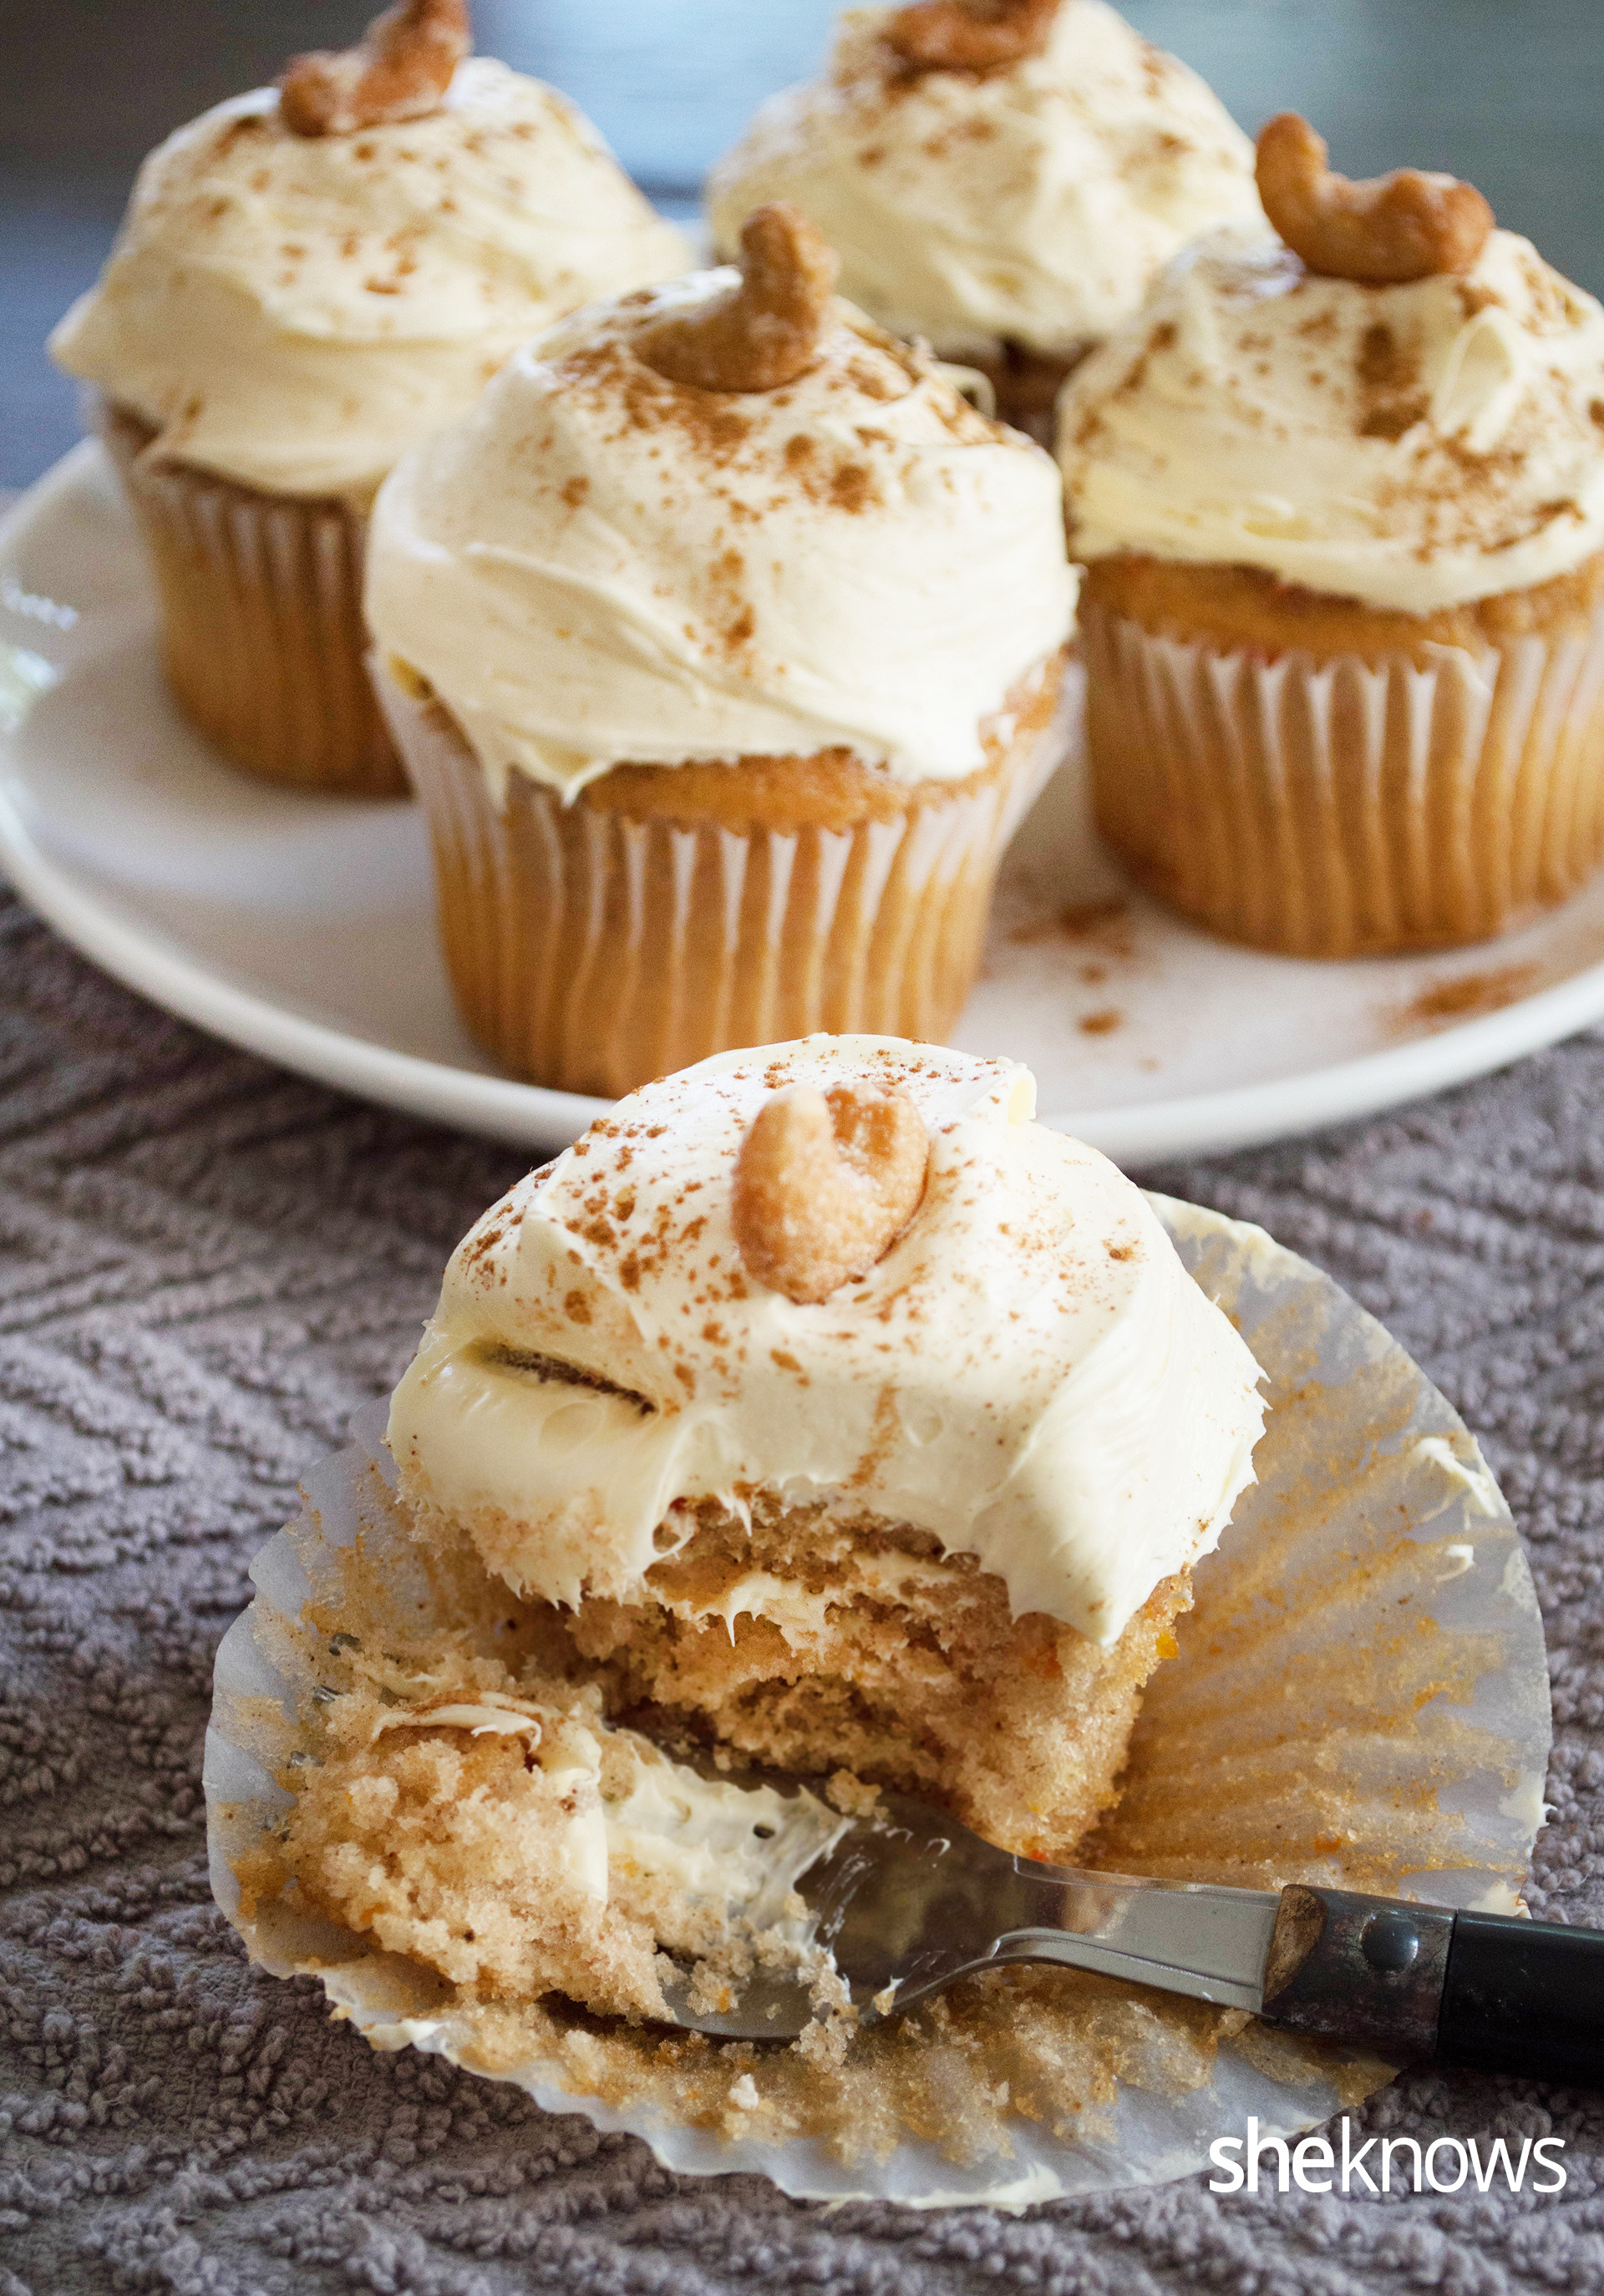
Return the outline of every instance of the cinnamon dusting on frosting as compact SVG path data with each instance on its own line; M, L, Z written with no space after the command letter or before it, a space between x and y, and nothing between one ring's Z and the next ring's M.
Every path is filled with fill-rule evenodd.
M404 450L468 409L516 345L580 304L674 274L687 259L684 242L629 182L588 122L559 92L482 56L461 63L443 97L422 115L349 133L296 134L274 88L237 95L177 130L143 163L122 232L98 285L79 299L52 337L52 356L159 430L150 458L201 467L268 493L350 496L362 504Z
M1036 354L1063 365L1136 308L1160 264L1197 232L1230 217L1257 216L1250 143L1197 75L1143 41L1105 0L935 0L917 7L854 6L842 15L826 73L769 100L710 178L707 206L717 247L731 252L744 217L764 200L794 200L843 254L842 291L895 332L927 338L942 356L974 362Z
M1246 1480L1262 1414L1247 1352L1186 1277L1142 1197L1103 1158L1030 1121L1031 1082L1024 1070L890 1039L815 1037L761 1056L727 1054L634 1094L577 1156L512 1192L522 1225L486 1258L469 1242L454 1259L431 1333L393 1403L391 1439L412 1498L484 1531L487 1556L514 1584L555 1603L628 1594L660 1560L676 1501L716 1501L738 1518L757 1488L778 1488L798 1502L844 1492L1005 1578L1016 1615L1037 1610L1110 1644L1158 1583L1212 1544ZM884 1115L896 1132L894 1190L865 1189L851 1218L769 1217L744 1146L764 1112L818 1097L846 1092L845 1131ZM631 1400L498 1370L486 1344L594 1371ZM803 1193L843 1192L815 1168Z
M1568 572L1604 545L1604 437L1592 413L1604 373L1604 310L1544 265L1525 240L1494 230L1470 274L1373 285L1316 275L1275 242L1235 229L1209 235L1176 261L1140 320L1082 364L1065 393L1058 444L1074 549L1086 560L1123 554L1260 570L1307 590L1419 615L1529 586Z
M1038 685L1072 627L1074 578L1065 554L1057 474L1038 447L972 407L923 350L896 342L843 303L827 305L804 371L773 389L724 390L670 378L654 363L665 341L695 340L744 290L722 270L589 308L515 353L457 432L441 433L397 472L375 506L368 560L367 612L387 652L427 682L486 767L498 797L514 769L574 794L614 768L840 755L897 782L958 782L989 766L988 729L1017 710L1016 690Z

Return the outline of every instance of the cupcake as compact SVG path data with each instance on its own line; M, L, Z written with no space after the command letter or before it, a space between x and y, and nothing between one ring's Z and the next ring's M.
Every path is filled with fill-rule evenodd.
M888 330L928 340L941 357L984 370L1003 418L1047 436L1055 397L1070 366L1131 316L1163 263L1198 231L1257 213L1250 144L1197 75L1141 38L1102 0L999 0L997 5L925 0L916 6L851 8L843 15L825 78L771 98L710 178L706 202L716 244L732 250L746 215L763 201L790 199L819 225L842 259L842 290Z
M748 218L741 272L715 270L587 309L519 351L470 414L403 460L376 500L366 595L381 696L432 821L443 947L465 1023L503 1066L545 1085L611 1096L716 1051L829 1026L940 1037L970 988L1001 845L1040 778L1074 604L1056 468L1037 446L976 413L930 363L830 296L831 258L812 226L780 206Z
M1222 229L1178 257L1139 317L1077 371L1062 398L1059 442L1073 554L1083 562L1090 753L1099 824L1143 885L1228 938L1295 955L1338 957L1464 944L1500 932L1579 888L1604 849L1604 310L1493 218L1471 186L1409 170L1364 184L1327 172L1324 145L1301 119L1283 114L1260 138L1259 184L1276 237Z
M381 795L406 788L362 667L361 571L366 513L379 480L418 439L464 412L518 342L580 302L667 275L682 266L683 242L629 184L588 122L557 93L489 59L470 59L463 0L418 0L376 20L361 51L297 59L280 85L221 104L173 135L144 163L119 242L101 279L54 330L50 348L60 364L94 387L96 422L124 480L152 558L163 610L167 672L180 707L234 764L278 781Z
M1257 1365L1230 1322L1188 1275L1147 1199L1098 1153L1033 1121L1034 1081L1022 1067L883 1037L823 1037L713 1060L634 1094L553 1164L519 1182L457 1247L421 1349L393 1397L388 1436L415 1537L438 1559L469 1551L498 1587L511 1659L462 1680L428 1664L430 1705L495 1694L607 1729L828 1780L842 1808L884 1786L936 1803L1006 1849L1064 1858L1112 1800L1145 1681L1169 1652L1197 1558L1213 1547L1251 1474L1263 1415ZM341 1769L316 1782L300 1836L325 1864L358 1767L392 1766L401 1742L341 1726ZM521 1755L490 1724L482 1754L522 1797Z

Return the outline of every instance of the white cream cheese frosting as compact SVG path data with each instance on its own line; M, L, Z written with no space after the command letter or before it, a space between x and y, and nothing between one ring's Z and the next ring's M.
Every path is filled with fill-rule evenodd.
M50 339L53 357L158 428L152 452L276 494L364 497L415 440L463 411L520 341L580 303L667 276L684 267L685 242L629 182L585 118L558 92L488 58L461 65L440 111L404 122L311 138L284 127L274 89L258 90L218 105L170 136L143 164L119 242L98 284L75 304Z
M382 646L427 679L464 730L499 794L512 769L572 794L613 766L802 755L837 747L905 782L962 779L987 762L980 726L1070 636L1076 584L1064 549L1059 480L1049 457L1028 440L977 414L924 357L889 341L843 303L832 306L813 365L793 383L768 391L712 393L666 381L636 355L631 338L670 312L693 312L720 297L738 275L720 268L575 315L516 353L470 414L402 461L376 500L368 559L366 616Z
M892 1038L818 1037L761 1051L722 1055L636 1092L552 1165L522 1181L478 1223L451 1259L436 1316L392 1402L389 1435L407 1496L468 1529L489 1564L525 1593L557 1603L626 1595L695 1529L679 1501L716 1498L738 1513L760 1488L796 1504L827 1500L917 1526L1005 1578L1016 1614L1040 1611L1111 1644L1156 1585L1212 1548L1246 1485L1264 1414L1250 1350L1187 1274L1143 1195L1098 1152L1033 1121L1034 1081L1024 1068ZM775 1088L868 1078L910 1094L930 1128L930 1170L920 1210L877 1267L818 1305L797 1305L744 1268L731 1223L734 1161L757 1110Z
M1159 267L1192 235L1227 219L1259 215L1251 144L1197 74L1143 40L1104 0L1062 0L1043 53L981 78L947 70L902 78L879 34L892 8L858 7L844 12L824 77L769 99L709 179L706 205L719 251L733 251L744 217L768 200L790 199L816 222L843 259L842 291L892 331L926 336L945 357L989 351L1006 340L1043 355L1066 355L1106 334L1135 308Z
M1088 561L1121 552L1261 569L1302 586L1387 608L1423 613L1541 582L1568 571L1604 545L1604 308L1548 266L1523 237L1495 230L1469 273L1378 286L1312 275L1276 239L1235 228L1213 234L1175 259L1139 316L1080 367L1060 397L1058 441L1075 556Z

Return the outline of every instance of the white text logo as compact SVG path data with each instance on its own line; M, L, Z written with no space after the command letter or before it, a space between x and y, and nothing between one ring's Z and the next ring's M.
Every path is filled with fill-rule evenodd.
M1413 2137L1371 2137L1354 2146L1349 2120L1340 2122L1340 2156L1325 2136L1308 2136L1291 2145L1282 2137L1261 2135L1258 2119L1249 2118L1246 2137L1221 2137L1210 2144L1209 2160L1219 2174L1208 2179L1208 2191L1222 2194L1272 2189L1285 2193L1293 2185L1308 2194L1393 2191L1455 2193L1469 2185L1485 2194L1498 2178L1504 2189L1519 2193L1530 2172L1532 2193L1550 2195L1566 2188L1567 2172L1559 2157L1564 2147L1560 2137L1523 2138L1512 2153L1509 2141L1440 2137L1423 2144Z

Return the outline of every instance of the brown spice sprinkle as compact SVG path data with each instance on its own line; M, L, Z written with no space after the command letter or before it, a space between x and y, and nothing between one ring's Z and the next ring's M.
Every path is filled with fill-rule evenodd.
M1358 427L1358 436L1395 442L1427 415L1429 404L1424 398L1409 400L1386 402L1371 408L1363 415Z
M1429 414L1429 399L1419 390L1419 365L1417 354L1399 343L1391 327L1378 321L1364 330L1354 366L1362 398L1357 435L1394 441Z
M830 481L830 498L835 506L851 514L859 515L879 499L872 472L866 464L845 463L836 466Z
M1071 903L1048 916L1022 923L1012 930L1008 939L1016 945L1029 946L1059 939L1094 945L1109 957L1128 957L1134 954L1134 939L1128 903L1122 898ZM1106 978L1106 967L1093 965L1082 967L1082 977L1091 982Z
M466 0L399 0L399 4L373 20L359 45L348 50L310 52L294 56L279 80L281 118L292 134L309 138L341 134L424 116L438 111L457 67L470 51L472 42Z
M794 381L815 362L840 265L817 226L789 202L776 201L757 209L746 220L741 233L741 284L722 298L690 314L663 318L632 339L639 360L671 382L715 392L767 392Z
M631 347L615 340L585 344L555 363L567 390L591 391L597 402L615 401L623 430L673 430L698 456L720 467L736 463L753 435L751 418L726 398L701 392L678 390L632 354Z
M1061 0L917 0L892 15L880 35L900 78L917 78L932 72L958 73L979 78L1044 53Z
M1418 379L1418 363L1411 355L1402 350L1390 326L1378 321L1369 327L1361 336L1356 365L1358 379L1367 388L1397 389L1408 387Z
M826 1093L801 1085L777 1092L761 1106L741 1147L735 1171L732 1214L736 1236L745 1266L759 1280L800 1304L819 1303L848 1280L865 1275L880 1260L913 1217L924 1193L930 1148L925 1125L915 1102L901 1090L854 1083L837 1085Z
M1529 964L1460 975L1428 985L1392 1016L1394 1033L1406 1037L1454 1021L1501 1011L1529 992L1535 983L1540 968Z
M1370 284L1402 283L1435 275L1468 273L1476 264L1493 227L1493 211L1476 187L1445 176L1405 168L1375 179L1353 181L1328 169L1327 144L1301 115L1286 111L1269 120L1257 139L1256 183L1266 216L1279 236L1312 273Z

